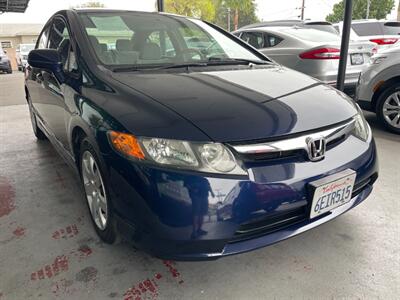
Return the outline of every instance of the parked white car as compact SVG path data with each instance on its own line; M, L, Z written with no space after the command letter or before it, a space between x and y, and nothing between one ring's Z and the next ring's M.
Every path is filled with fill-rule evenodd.
M395 133L400 134L400 46L382 51L371 58L371 65L360 77L358 86L356 92L356 99L361 107L365 110L371 111L376 113L379 119L388 130Z
M394 21L378 20L372 19L367 20L353 20L352 22L350 36L351 40L356 41L368 41L376 43L378 46L378 51L379 51L400 45L400 22ZM341 35L343 31L343 22L341 22L333 25L336 29Z
M24 70L27 63L29 52L35 48L35 44L20 44L16 50L16 61L18 66L18 70L22 71Z

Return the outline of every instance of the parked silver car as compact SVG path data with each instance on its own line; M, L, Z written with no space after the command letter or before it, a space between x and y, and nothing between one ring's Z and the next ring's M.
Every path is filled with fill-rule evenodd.
M400 22L394 21L378 20L371 19L367 20L353 20L352 22L350 34L351 39L355 41L368 41L376 43L379 51L383 50L400 45ZM339 32L341 35L343 26L343 22L339 23L333 25Z
M341 40L339 35L326 32L314 29L300 27L296 26L292 27L269 27L244 28L233 33L278 63L316 78L324 82L332 85L336 85L340 55L340 48ZM348 64L346 73L345 86L347 93L353 95L360 74L367 66L374 51L376 51L376 44L369 42L350 42L349 51Z
M325 21L315 21L307 20L304 21L300 20L276 20L274 21L269 21L256 23L247 25L240 28L241 29L246 29L262 27L291 27L295 26L305 28L310 28L319 30L335 34L339 34L336 28L334 27L332 23Z
M400 47L395 47L380 52L372 57L370 67L361 75L356 93L356 99L361 107L366 110L371 111L376 113L379 119L388 130L395 133L400 134Z
M9 74L12 73L12 68L10 60L7 55L7 52L0 47L0 72L5 72Z

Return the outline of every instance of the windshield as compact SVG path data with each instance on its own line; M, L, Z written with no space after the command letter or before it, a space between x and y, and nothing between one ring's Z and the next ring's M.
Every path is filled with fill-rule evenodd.
M20 45L20 51L23 52L29 52L34 49L35 45L33 44L22 44L24 45Z
M369 22L367 23L360 23L352 24L352 27L355 32L360 36L364 36L385 35L399 35L400 33L400 22Z
M263 57L255 54L231 38L227 36L200 20L185 18L177 16L130 12L97 13L88 12L80 14L86 32L98 58L103 64L112 66L129 65L141 68L154 66L173 65L220 60L238 59L259 61Z

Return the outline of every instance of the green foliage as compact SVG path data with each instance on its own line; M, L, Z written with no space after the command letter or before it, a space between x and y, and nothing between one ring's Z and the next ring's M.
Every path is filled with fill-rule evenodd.
M165 0L165 10L170 13L173 13L200 18L209 21L227 29L228 17L228 8L230 8L230 28L233 29L235 21L235 15L237 11L238 26L240 27L248 24L257 22L258 20L256 13L256 7L255 0Z
M229 7L230 9L230 29L232 30L234 29L235 13L235 9L226 1L217 0L215 1L220 2L216 4L216 17L214 23L223 28L228 30L228 19ZM259 20L256 14L257 9L256 4L254 0L249 0L251 1L246 1L248 6L245 10L238 10L239 14L238 23L239 28L246 25L259 22Z
M165 10L168 12L183 15L200 18L209 21L213 21L215 17L215 8L213 0L165 0Z
M392 10L394 8L395 2L394 0L371 0L369 18L378 19L384 19ZM353 19L365 19L367 12L367 6L368 0L353 0ZM335 23L343 20L344 16L344 0L334 5L333 12L326 17L326 20L330 22Z

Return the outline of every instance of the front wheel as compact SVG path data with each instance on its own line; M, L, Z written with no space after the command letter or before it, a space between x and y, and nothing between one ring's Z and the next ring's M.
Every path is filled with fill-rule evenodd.
M116 241L118 236L113 215L112 203L111 202L105 177L101 167L100 161L93 147L90 143L88 139L82 139L80 157L80 165L81 179L85 192L87 203L96 232L98 235L104 242L112 244Z
M396 134L400 134L400 84L397 84L385 90L381 95L378 100L377 107L377 114L380 121L388 130Z

